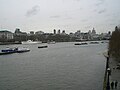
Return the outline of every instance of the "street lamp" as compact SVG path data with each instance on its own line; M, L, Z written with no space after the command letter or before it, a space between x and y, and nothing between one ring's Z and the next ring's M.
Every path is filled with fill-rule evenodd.
M106 90L110 90L110 87L109 76L111 73L111 72L110 68L107 68L107 85Z

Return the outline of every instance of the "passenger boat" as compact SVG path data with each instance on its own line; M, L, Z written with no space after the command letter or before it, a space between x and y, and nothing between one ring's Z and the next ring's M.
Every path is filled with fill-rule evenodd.
M24 48L26 47L20 48L16 47L18 48L8 48L1 50L0 55L4 55L8 54L17 53L29 52L31 50L28 48Z
M0 51L4 52L16 52L16 48L11 48L7 47L7 48Z
M0 55L4 55L9 54L16 53L16 48L11 48L7 47L6 49L1 50Z
M28 48L22 47L24 48L19 48L15 51L18 53L29 52L31 50Z
M49 46L38 46L38 48L47 48Z
M5 55L15 53L13 52L0 52L0 55Z
M57 42L53 41L49 41L46 43L51 44L55 44Z
M43 42L39 41L35 41L29 40L27 41L23 41L22 44L41 44Z

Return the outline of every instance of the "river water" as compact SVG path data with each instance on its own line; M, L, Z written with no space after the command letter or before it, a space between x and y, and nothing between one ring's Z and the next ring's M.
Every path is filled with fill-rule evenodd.
M30 52L22 53L17 53L6 55L4 55L0 56L0 90L102 90L103 84L104 75L105 67L105 60L106 60L102 53L107 49L107 44L103 43L97 44L92 45L92 44L80 46L75 46L74 43L76 42L64 42L66 43L62 43L50 44L49 43L48 48L44 48L38 49L37 47L45 44L24 45L2 45L1 44L0 49L2 49L6 47L17 47L15 46L24 47L29 47L31 51Z

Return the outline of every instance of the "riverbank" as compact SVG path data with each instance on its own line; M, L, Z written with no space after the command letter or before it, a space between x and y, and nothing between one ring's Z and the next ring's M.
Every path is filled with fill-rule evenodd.
M117 89L114 88L116 87L113 88L115 89L112 90L116 89L115 90L119 90L120 90L120 69L116 68L118 67L118 64L119 62L112 58L110 58L109 61L109 66L111 70L110 81L110 85L111 83L111 82L115 82L117 79L118 84Z
M21 44L23 43L16 41L18 42L0 42L0 45L5 45L16 44Z
M107 83L108 79L107 81L108 77L107 72L108 65L108 61L107 59L106 61L106 65L104 78L103 85L103 90L108 90L106 89L107 87ZM108 56L107 53L107 52L104 52L103 55L105 56L106 60Z

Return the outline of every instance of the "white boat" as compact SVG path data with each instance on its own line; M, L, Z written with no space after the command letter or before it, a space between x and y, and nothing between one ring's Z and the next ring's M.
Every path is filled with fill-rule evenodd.
M22 44L41 44L43 42L39 41L35 41L29 40L27 41L23 41Z
M19 48L15 51L18 53L29 52L31 50L29 48L23 47L24 48Z
M53 41L49 41L46 43L51 44L55 44L57 42Z

